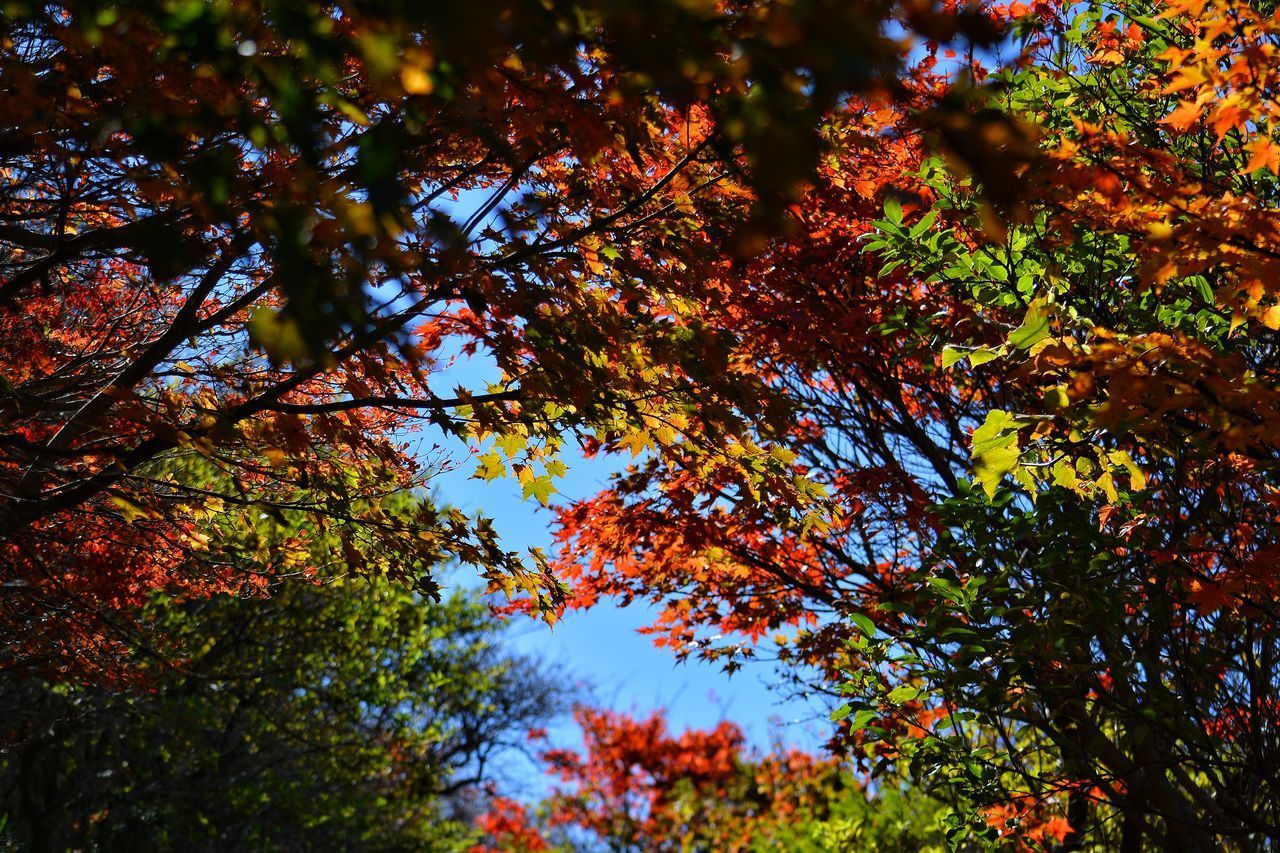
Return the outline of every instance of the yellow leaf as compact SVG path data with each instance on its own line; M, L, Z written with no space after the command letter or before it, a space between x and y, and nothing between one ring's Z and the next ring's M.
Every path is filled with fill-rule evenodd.
M155 513L147 508L128 499L120 496L113 496L111 501L121 512L126 521L131 522L140 518L147 518L154 517Z
M497 453L491 452L478 457L479 465L472 478L488 481L502 477L506 472L502 459Z
M1060 385L1047 390L1044 396L1044 404L1047 409L1051 411L1060 411L1066 408L1070 405L1070 398L1064 385Z
M251 339L259 346L276 362L291 361L296 363L306 359L310 353L297 320L283 311L262 306L254 311L248 325Z
M797 458L795 453L779 445L773 445L769 451L770 456L776 460L785 464L790 464Z
M633 458L639 455L649 446L650 440L650 435L648 431L644 430L628 432L618 443L620 447L626 448L630 450Z
M1030 471L1024 467L1019 466L1014 468L1013 473L1013 478L1029 495L1034 504L1037 500L1037 495L1036 480Z
M1121 465L1129 474L1131 488L1136 491L1140 491L1146 488L1146 475L1128 452L1121 450L1117 450L1108 454L1108 459L1114 464Z
M1097 479L1096 484L1105 494L1109 502L1113 504L1118 501L1118 494L1114 484L1114 480L1111 473L1108 472L1103 474Z
M605 265L600 259L598 252L592 248L585 248L583 252L583 258L588 271L595 275L603 274L605 270Z
M401 82L406 92L410 94L421 95L430 95L434 90L434 83L430 74L422 67L411 64L407 64L401 68Z

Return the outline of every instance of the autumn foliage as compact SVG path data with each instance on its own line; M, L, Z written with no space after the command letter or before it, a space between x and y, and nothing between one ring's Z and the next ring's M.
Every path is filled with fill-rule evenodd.
M1275 281L1274 24L1266 8L1228 2L1008 9L1021 36L1007 64L970 67L991 93L963 119L920 124L890 106L852 100L826 124L832 150L796 213L804 229L725 269L724 323L738 345L733 358L787 398L795 413L781 457L823 487L835 512L816 526L778 515L776 506L725 487L690 464L656 458L634 466L609 491L561 510L560 576L571 579L583 606L603 596L649 599L662 609L653 630L660 643L733 666L762 649L795 666L798 690L851 695L834 714L866 767L901 764L944 796L970 803L949 819L951 841L1077 847L1090 839L1127 850L1147 837L1167 849L1207 850L1273 835L1275 798L1265 756L1274 748L1275 456L1274 379ZM951 133L966 120L1008 164L1008 185L970 182L973 161ZM939 55L927 54L911 77L918 97L949 98Z
M898 48L876 28L891 7L854 8L819 0L776 9L745 4L486 3L398 12L359 2L329 5L269 2L10 4L0 37L4 138L1 321L6 665L99 678L115 676L129 651L127 611L156 590L194 595L262 586L267 577L343 570L389 575L431 593L433 567L453 558L480 566L494 589L529 593L549 616L561 592L540 559L504 551L486 520L453 514L384 518L382 497L422 487L447 455L411 452L430 439L481 450L481 476L516 475L528 496L548 501L563 466L556 454L567 435L633 448L676 443L706 427L738 432L767 408L746 378L713 370L724 342L706 328L704 295L686 286L720 245L758 243L819 156L818 118L847 91L890 82ZM340 532L336 553L310 556L304 543L262 543L253 575L240 574L193 530L208 515L234 526L262 512L307 514L313 532ZM436 376L458 354L478 354L497 368L493 383L445 390ZM854 68L835 59L846 50L866 58ZM708 459L741 467L708 442Z
M1118 4L772 1L484 2L410 10L372 2L139 2L9 5L0 28L0 670L127 689L143 656L165 659L166 637L138 614L160 592L182 602L354 575L386 579L433 597L442 564L470 563L509 604L548 620L608 598L654 605L659 645L735 668L772 656L790 687L831 711L833 757L751 754L734 726L674 735L661 719L580 710L585 747L542 756L563 783L540 814L500 798L479 825L497 847L538 849L566 826L625 847L737 849L827 811L840 786L871 792L882 778L940 805L940 829L951 846L1139 850L1269 849L1280 836L1277 754L1280 455L1280 29L1271 0L1124 0ZM442 465L474 465L478 479L514 478L527 499L551 505L571 446L617 461L618 473L602 493L557 502L555 553L509 551L486 518L413 499ZM447 368L470 359L492 378L446 389Z
M644 718L582 706L573 713L583 739L582 750L546 748L539 757L546 771L558 781L553 794L542 804L543 818L537 822L522 805L496 797L476 823L489 838L478 850L547 850L559 832L583 833L613 849L644 850L669 849L747 850L782 842L784 832L797 823L822 817L843 784L837 762L788 749L760 756L748 749L742 730L727 721L709 729L670 733L664 713L656 712Z

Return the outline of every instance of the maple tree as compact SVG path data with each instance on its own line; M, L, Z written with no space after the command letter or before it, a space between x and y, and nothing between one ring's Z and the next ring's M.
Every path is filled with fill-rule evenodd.
M658 642L734 666L758 651L772 648L801 690L833 696L843 744L871 769L896 767L956 806L948 821L950 842L1072 849L1260 849L1275 840L1275 533L1274 306L1275 164L1275 29L1270 5L1224 2L992 7L1017 19L1012 58L992 70L969 58L965 73L985 81L991 93L964 113L1006 165L1006 185L972 182L949 126L909 121L910 100L851 99L826 125L832 151L799 208L800 235L772 242L749 264L728 265L722 282L739 363L788 396L798 413L780 458L825 487L835 514L817 525L798 523L688 465L652 457L620 476L611 490L562 510L559 574L573 583L578 607L609 595L659 604ZM914 79L920 100L950 97L937 54L925 54Z
M531 851L565 849L658 850L804 850L879 849L886 844L895 849L944 850L943 835L925 798L912 796L884 782L875 794L853 784L839 761L776 744L767 753L747 748L744 733L730 722L676 734L669 730L664 712L655 712L645 717L581 706L573 714L582 732L582 749L545 748L540 758L545 771L558 780L555 790L532 810L506 797L495 797L476 823L486 836L473 850Z
M550 772L575 788L562 791L550 802L552 824L573 824L626 847L653 849L661 838L686 846L727 850L742 849L753 840L763 842L771 822L784 823L794 812L820 805L826 798L822 784L837 784L834 763L795 752L770 757L749 767L745 763L743 733L727 721L710 730L670 734L660 714L637 720L615 712L579 709L574 716L584 735L584 755L571 750L548 750L543 757Z
M567 434L633 449L684 442L752 489L769 488L796 506L810 496L758 442L734 443L744 424L779 416L753 374L724 370L725 340L706 320L719 309L695 285L726 244L748 253L786 224L786 206L821 154L820 118L848 92L893 85L902 47L885 29L891 16L944 37L982 32L986 19L924 4L796 2L488 2L412 9L360 2L141 0L137 2L7 3L0 39L4 144L0 166L0 361L3 371L0 472L4 498L3 665L98 679L118 677L131 630L123 615L154 590L200 596L343 563L350 571L390 575L431 593L433 566L452 558L480 565L495 589L527 591L550 617L561 591L540 560L504 551L487 520L421 508L386 518L379 498L422 486L443 456L410 452L414 432L435 428L480 450L480 476L517 475L526 495L546 502L563 467L556 454ZM208 548L197 528L205 514L309 513L315 530L339 532L334 553L314 565L297 564L297 541L246 577ZM433 379L457 355L477 354L497 366L496 382L446 391ZM221 479L182 476L194 456L213 461Z
M136 677L130 653L164 649L163 631L146 646L138 607L159 590L183 600L344 573L385 576L435 595L435 567L461 559L544 618L612 596L659 605L658 641L735 667L768 648L798 688L830 699L842 749L865 775L893 773L945 803L948 843L1072 849L1261 849L1277 837L1276 512L1278 175L1275 7L1264 0L983 4L788 2L485 2L412 12L375 3L156 2L8 5L0 37L0 211L0 505L2 670L123 684ZM669 738L659 722L585 715L589 757L549 756L580 788L561 816L626 845L698 832L771 832L707 792L746 778L732 730ZM486 519L403 499L450 457L419 452L441 432L472 449L481 479L514 475L528 498L550 502L566 440L633 459L608 491L561 508L556 558L506 552ZM444 391L443 367L472 355L495 365L496 382ZM619 732L639 744L618 778L605 748ZM542 845L514 810L491 833ZM897 31L923 38L908 52Z

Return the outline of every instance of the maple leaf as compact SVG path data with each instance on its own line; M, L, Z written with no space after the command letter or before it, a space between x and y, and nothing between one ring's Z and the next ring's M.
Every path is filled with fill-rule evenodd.
M533 497L541 504L545 506L549 504L551 496L556 492L552 478L548 476L539 476L530 478L522 484L522 497L526 499Z
M626 433L619 439L617 443L619 447L629 450L633 458L637 457L652 445L651 434L646 430L631 430Z
M1202 112L1200 106L1194 102L1184 100L1175 110L1161 120L1161 123L1167 125L1180 132L1186 132L1201 118Z
M1276 145L1271 139L1263 136L1258 136L1246 143L1244 147L1250 156L1242 173L1250 173L1264 168L1280 176L1280 146Z
M1233 100L1229 99L1218 104L1211 113L1210 124L1215 134L1219 140L1229 132L1244 125L1251 117L1249 113Z

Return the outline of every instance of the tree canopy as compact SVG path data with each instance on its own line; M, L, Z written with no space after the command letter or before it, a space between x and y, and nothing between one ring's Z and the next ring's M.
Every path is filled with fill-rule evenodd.
M275 582L270 597L224 594L194 600L155 595L132 617L158 645L135 664L127 684L70 684L17 670L0 674L0 703L5 751L0 757L0 838L31 850L208 849L323 850L335 847L388 850L456 850L471 837L470 818L484 787L520 766L529 729L546 725L565 709L576 688L566 676L504 647L504 627L475 596L458 591L437 604L387 579L350 578L321 583ZM265 515L258 525L264 537L279 523Z
M571 579L584 606L603 595L644 596L665 608L654 630L662 644L739 665L741 645L704 640L712 630L775 646L802 690L843 694L834 718L869 771L897 765L956 804L949 837L1081 849L1255 849L1276 839L1275 742L1274 425L1275 254L1274 57L1277 35L1268 4L1198 3L1021 6L1017 60L970 70L987 81L990 97L971 117L1010 116L996 140L1019 180L1012 208L947 164L945 126L930 147L927 127L853 101L828 126L833 152L802 204L805 228L763 250L731 288L739 356L790 398L797 413L785 458L826 487L836 512L820 534L777 517L768 505L729 497L686 468L652 460L629 471L606 493L563 509L559 575Z
M421 515L384 524L361 499L422 486L433 468L405 439L426 424L471 444L497 438L480 471L518 476L528 495L547 501L563 468L555 453L569 433L635 449L738 432L769 408L748 377L721 369L724 345L703 317L714 308L689 282L711 277L729 242L747 252L785 218L784 206L819 159L821 116L847 92L893 82L899 49L880 27L893 7L812 0L781 5L745 3L488 2L454 6L157 0L78 4L8 3L0 41L4 118L0 324L3 329L6 665L110 675L119 640L105 613L154 589L210 593L238 585L189 538L193 516L230 505L296 509L347 529L339 558L356 570L394 575L432 591L431 567L452 557L479 565L496 587L530 591L550 614L561 592L538 562L502 549L485 520ZM479 352L498 367L492 386L445 389L432 381L451 357ZM153 476L156 463L194 453L214 461L235 487ZM764 475L707 440L704 453L752 481Z
M1140 0L979 4L813 0L497 0L454 5L250 0L145 0L74 5L9 3L0 31L0 533L0 670L58 703L84 689L132 697L188 632L215 631L253 595L351 608L368 588L411 638L448 562L471 563L510 604L549 620L607 597L656 605L658 643L736 669L769 653L795 689L832 709L832 756L750 755L732 727L680 735L607 709L579 712L585 749L544 754L566 783L538 816L503 799L480 824L493 842L536 849L556 821L621 847L715 849L750 834L782 838L897 792L910 801L902 838L969 848L1261 850L1280 844L1277 654L1280 180L1280 31L1271 0ZM558 503L555 553L509 551L488 520L413 497L461 453L483 481L512 475L527 499L552 504L567 442L618 461L619 473L600 494ZM374 659L347 647L339 686L303 650L305 676L348 702ZM450 364L473 356L495 367L495 382L445 389ZM268 725L302 699L286 692Z

